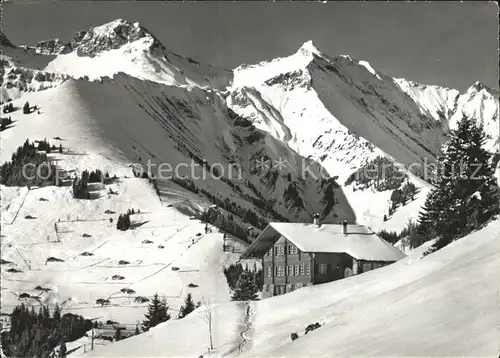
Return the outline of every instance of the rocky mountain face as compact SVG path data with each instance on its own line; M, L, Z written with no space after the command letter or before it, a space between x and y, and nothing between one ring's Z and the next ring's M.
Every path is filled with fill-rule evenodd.
M132 161L153 154L159 158L175 153L181 158L194 158L204 165L240 163L244 169L244 181L221 179L216 182L204 182L201 186L208 194L236 198L237 205L249 208L259 207L259 215L268 219L309 220L314 211L322 213L325 220L337 221L345 218L353 222L356 203L346 200L341 187L354 173L381 156L421 177L423 165L434 161L447 137L447 133L462 115L472 116L483 124L489 137L487 145L491 151L498 147L499 139L498 93L476 83L464 95L452 89L420 84L402 79L395 79L372 68L369 63L345 55L334 57L325 54L309 40L293 55L253 65L243 65L231 71L202 63L170 51L156 38L138 23L117 20L107 24L79 32L67 44L57 39L39 42L36 46L16 50L2 55L2 93L8 98L16 98L27 92L60 85L69 78L77 81L79 88L86 88L82 83L91 83L105 98L107 91L123 91L127 99L141 108L142 114L153 120L170 142L162 146L148 142L148 134L128 138L140 143L142 154L112 133L112 126L106 129L111 141ZM88 99L89 112L102 113L94 120L107 127L101 107ZM136 124L130 114L123 113L119 124L135 129ZM311 164L312 172L324 175L305 177L304 162ZM256 161L269 163L257 170ZM109 116L113 114L113 107L108 105ZM2 42L11 43L2 35ZM284 161L288 164L276 166Z
M482 124L487 136L486 148L492 152L498 152L500 147L499 104L499 93L477 81L462 94L457 90L436 86L430 86L417 83L403 79L394 79L404 92L408 94L417 104L421 113L429 115L441 123L446 129L455 128L457 122L464 116L470 117Z

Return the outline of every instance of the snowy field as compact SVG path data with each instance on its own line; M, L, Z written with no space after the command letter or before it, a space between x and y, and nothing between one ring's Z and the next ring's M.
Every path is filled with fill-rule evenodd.
M336 282L301 289L288 294L250 303L249 324L237 311L236 303L218 304L214 321L217 325L214 343L216 351L206 355L208 335L201 308L183 320L164 323L156 327L149 333L96 349L91 356L98 357L170 357L231 356L239 352L241 357L460 357L496 357L500 351L500 280L497 274L500 270L500 221L494 221L485 228L466 237L433 254L422 258L422 253L428 245L416 250L406 258L392 265ZM234 342L234 329L240 327L239 349L230 348L230 342ZM305 326L317 322L323 325L316 330L304 335ZM299 338L292 342L289 336L296 331Z
M67 83L61 87L30 94L27 99L41 108L41 114L23 115L20 110L11 114L15 125L1 133L1 162L9 160L13 152L28 138L32 141L47 138L51 144L64 145L63 153L51 153L48 157L71 176L84 170L104 169L117 179L108 184L93 184L95 193L100 197L94 200L74 200L69 186L36 188L1 187L1 217L2 289L1 300L2 312L8 313L20 303L38 306L40 302L52 309L57 302L62 308L63 313L75 313L85 317L104 321L109 319L125 324L134 325L142 320L148 304L135 301L138 296L150 298L156 293L166 297L174 318L187 293L192 293L195 302L208 296L214 304L230 301L230 293L222 270L224 266L236 262L244 246L240 241L230 239L228 244L235 247L235 252L223 252L223 235L214 227L211 233L205 234L205 224L182 213L176 209L202 210L210 204L174 184L163 187L161 201L147 179L135 178L124 154L96 132L91 117L87 115L71 85ZM132 229L127 231L116 230L117 217L129 209L141 212L131 215ZM102 305L95 302L99 299L109 300L109 304ZM51 101L56 97L65 104L56 105ZM24 293L32 298L18 298ZM51 257L62 261L46 261ZM15 101L16 106L23 104Z

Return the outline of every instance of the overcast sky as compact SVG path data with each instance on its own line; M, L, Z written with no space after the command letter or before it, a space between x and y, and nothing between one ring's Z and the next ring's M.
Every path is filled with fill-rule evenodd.
M376 69L394 77L402 77L428 84L443 85L463 91L477 80L498 89L498 6L492 2L327 2L194 2L89 2L77 1L55 2L21 2L4 2L3 32L15 44L34 44L40 40L57 37L68 41L75 32L119 18L139 22L163 42L169 49L205 62L233 69L242 63L253 63L295 53L303 42L311 39L324 52L332 55L349 54L359 60L367 60Z

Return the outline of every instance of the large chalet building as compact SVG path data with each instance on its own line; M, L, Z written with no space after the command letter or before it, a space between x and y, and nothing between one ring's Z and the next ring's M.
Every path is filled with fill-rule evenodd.
M263 298L284 294L293 291L302 287L329 282L365 272L391 264L405 257L403 253L392 245L382 239L369 229L361 225L348 225L345 221L342 225L332 224L320 224L317 216L313 224L271 222L249 247L243 253L242 258L261 258L264 276Z

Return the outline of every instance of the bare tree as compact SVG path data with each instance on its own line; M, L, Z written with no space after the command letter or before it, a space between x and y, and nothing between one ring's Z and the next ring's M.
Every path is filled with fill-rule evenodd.
M211 352L214 348L213 347L212 326L212 320L213 318L212 313L212 308L211 303L209 298L207 299L203 298L204 316L204 320L208 323L209 335L210 346L209 348Z

